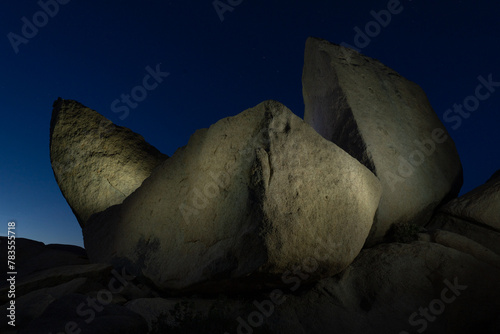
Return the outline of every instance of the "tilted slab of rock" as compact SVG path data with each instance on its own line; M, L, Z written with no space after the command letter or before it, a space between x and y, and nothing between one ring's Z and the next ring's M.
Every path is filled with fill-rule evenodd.
M103 116L75 101L58 99L54 104L51 122L50 137L50 153L52 166L56 180L63 194L82 227L92 214L102 211L111 206L120 203L138 187L151 173L153 169L168 157L146 142L143 137L126 128L117 126Z
M462 235L470 239L475 241L488 248L500 256L500 232L497 232L487 227L475 224L461 218L452 216L442 212L438 212L426 228L430 230L440 229L456 233L457 234Z
M479 243L462 235L444 230L435 230L430 235L430 240L448 247L456 249L464 253L470 254L477 259L497 268L500 269L500 256L490 249Z
M497 171L486 183L461 196L449 202L441 208L427 227L430 229L442 229L454 232L463 235L480 243L500 255L500 176Z
M83 229L85 246L90 259L125 266L133 273L141 272L159 287L173 290L189 288L210 291L207 286L223 290L248 280L252 289L258 289L260 284L280 284L280 274L293 268L294 264L309 260L312 266L318 267L311 279L336 274L349 265L359 252L371 227L380 196L380 182L368 169L337 146L321 137L313 129L278 102L267 101L236 116L221 120L207 129L198 130L190 139L189 143L158 167L142 185L120 205L114 206L91 218Z
M368 243L376 242L384 236L392 224L402 222L415 223L421 225L427 223L434 208L446 198L457 196L462 183L462 167L454 143L430 105L425 94L419 86L407 80L378 61L364 56L352 50L315 38L308 38L306 45L303 78L303 92L305 107L304 119L325 138L332 141L363 163L380 178L383 190L380 204Z
M459 217L477 224L489 227L495 231L500 233L500 176L498 172L484 184L463 195L458 198L451 201L444 206L440 211L448 214L452 216Z

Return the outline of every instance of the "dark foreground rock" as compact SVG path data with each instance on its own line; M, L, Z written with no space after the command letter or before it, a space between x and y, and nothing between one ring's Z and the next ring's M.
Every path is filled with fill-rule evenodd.
M81 264L88 264L89 262L86 252L83 248L71 245L51 244L45 245L44 243L24 238L15 238L17 277L21 278L39 271L61 266ZM0 259L3 263L7 263L7 253L8 241L7 237L0 237ZM6 283L0 282L0 288Z
M363 163L380 178L382 186L382 196L373 227L367 244L371 245L381 240L393 224L405 222L421 225L427 224L434 210L444 199L456 197L462 184L462 167L453 141L429 103L425 94L420 87L374 59L362 55L352 50L315 38L309 38L306 43L305 58L302 81L305 107L304 120L325 138L332 141Z
M420 234L421 240L406 244L390 243L363 250L351 265L340 273L313 284L307 282L312 269L307 265L293 266L283 278L283 287L247 294L215 294L211 296L196 295L177 297L162 295L122 269L103 266L98 276L96 270L84 270L76 264L73 280L59 273L68 272L68 267L54 268L53 279L48 283L41 283L27 291L20 291L16 298L17 312L17 328L20 333L55 333L76 331L80 329L82 333L184 333L188 334L237 333L319 334L328 333L351 334L405 333L443 333L464 334L475 333L496 334L500 329L500 269L473 255L442 244L437 236ZM10 328L4 323L0 329L2 333L9 333Z
M0 301L3 319L8 319L0 324L0 333L10 333L14 328L7 323L13 319L20 333L49 333L72 332L64 327L72 319L82 329L82 333L146 333L144 320L131 312L121 306L129 300L158 296L155 292L124 270L115 269L109 265L100 263L89 264L84 251L81 247L66 245L44 245L43 243L27 239L19 238L16 244L18 255L16 265L19 271L15 278L15 299L8 297L11 287L6 280L0 286ZM6 238L1 237L2 254L6 254ZM11 304L11 300L15 300L15 318L11 318ZM88 321L93 318L92 311L98 321ZM85 300L84 306L79 305ZM24 274L20 272L24 267Z
M125 306L146 318L151 333L292 333L296 334L335 333L347 334L370 333L376 334L383 333L472 333L477 332L494 334L499 329L500 287L498 280L500 270L478 261L469 255L435 243L415 242L410 244L387 244L363 251L354 263L340 275L320 281L315 287L304 287L300 277L306 272L299 273L286 289L258 295L236 298L198 299L194 298L176 299L155 298L132 300Z
M81 294L69 294L50 304L42 315L20 331L19 334L32 334L63 333L98 334L139 334L148 332L146 321L136 313L129 310L121 305L113 304L109 304L102 306L97 304L97 310L88 305L88 296Z

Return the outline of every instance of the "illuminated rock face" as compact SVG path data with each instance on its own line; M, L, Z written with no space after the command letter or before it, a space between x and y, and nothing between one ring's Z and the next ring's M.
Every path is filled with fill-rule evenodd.
M159 166L143 184L121 204L112 207L94 216L84 226L85 246L91 260L126 266L131 271L146 276L159 287L169 290L225 291L247 287L253 290L270 285L284 285L282 274L298 265L309 269L308 279L314 280L336 274L348 266L359 253L370 230L380 196L380 182L372 172L333 143L324 139L309 126L277 101L267 101L234 117L222 119L208 129L202 129L193 134L188 144Z
M138 187L151 173L156 166L165 160L167 156L163 154L146 142L143 137L125 128L117 126L103 116L75 101L59 99L54 103L51 123L50 138L50 153L52 166L56 180L63 194L82 227L92 214L102 211L111 206L120 203Z
M435 207L445 199L456 196L462 184L462 168L454 143L430 105L421 88L378 61L364 56L352 50L315 38L308 38L306 45L303 78L303 93L305 105L305 121L325 138L335 143L372 170L381 180L383 191L375 221L367 244L379 242L393 223L407 222L423 225L428 222Z

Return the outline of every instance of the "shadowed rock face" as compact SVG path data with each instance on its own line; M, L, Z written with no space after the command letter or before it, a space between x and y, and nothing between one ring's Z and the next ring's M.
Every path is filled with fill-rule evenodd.
M43 243L23 238L16 238L16 262L18 278L26 276L40 270L49 269L54 267L72 264L88 264L88 259L85 250L77 246L52 244L46 245ZM6 250L9 242L8 237L0 237L0 249ZM7 264L7 252L0 253L0 261ZM0 282L0 289L5 282ZM0 296L0 301L3 299Z
M187 146L180 149L153 172L136 191L122 203L92 217L84 227L85 246L91 260L127 266L132 272L141 272L159 287L170 290L195 289L213 292L216 287L221 291L250 277L253 291L266 283L281 284L281 274L298 264L308 263L312 280L338 273L351 263L361 249L370 229L380 196L379 180L368 169L337 146L321 137L309 126L278 102L267 101L234 117L223 119L207 129L198 130L191 138Z
M58 99L54 104L51 122L50 137L50 153L52 166L56 180L63 194L82 227L92 214L102 211L111 206L120 203L137 188L151 173L154 168L168 157L146 142L143 137L126 128L117 126L103 116L75 101Z
M292 284L287 289L254 295L250 298L177 299L145 298L134 300L124 305L129 309L142 315L148 322L151 329L157 327L158 333L177 330L181 332L202 334L215 333L301 333L315 334L334 333L350 334L411 333L453 334L486 333L498 333L498 311L500 307L500 288L498 281L500 270L457 250L428 242L416 242L409 244L384 244L362 251L350 267L335 277L324 279L311 288L305 288L299 293L292 293L296 287Z
M437 231L431 235L419 234L419 240L409 244L386 243L361 251L352 264L336 276L326 278L314 284L305 284L306 271L304 266L290 275L284 286L273 290L255 291L250 295L232 295L227 292L216 296L162 296L125 270L116 270L105 264L80 264L80 259L67 257L67 245L46 245L26 239L22 240L22 264L40 260L38 255L30 250L44 248L57 249L50 264L66 264L37 271L27 276L16 278L16 331L5 321L0 324L0 333L65 333L69 322L76 323L82 333L270 333L305 333L312 334L335 333L431 333L440 334L499 333L500 321L498 317L500 306L499 262L475 246L471 248L471 241L446 231ZM10 284L6 281L0 292L0 305L5 320L10 302L7 293ZM84 250L73 245L72 250L78 254ZM0 246L8 240L0 237Z
M147 323L142 317L122 306L114 303L102 305L97 304L99 312L94 312L92 319L89 315L89 309L83 312L83 306L87 305L89 297L79 293L72 293L64 296L51 303L45 310L40 318L36 319L18 332L21 334L69 333L67 332L82 333L88 333L103 334L112 333L129 334L148 333ZM86 317L82 316L84 313Z
M375 60L364 56L352 50L315 38L308 38L306 45L303 78L303 93L305 104L305 121L325 138L335 143L361 162L376 174L381 181L383 190L374 225L367 243L371 244L380 240L394 223L409 222L422 225L428 222L435 207L445 199L456 196L462 184L462 167L454 143L430 105L425 94L419 86L407 80L394 71Z

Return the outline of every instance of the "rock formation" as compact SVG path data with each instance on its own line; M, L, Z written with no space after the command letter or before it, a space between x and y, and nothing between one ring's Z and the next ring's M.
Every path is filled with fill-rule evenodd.
M168 158L131 131L114 125L104 117L74 101L60 99L55 102L51 126L51 160L57 182L82 226L86 250L75 246L45 244L21 238L17 239L16 329L2 322L0 332L8 334L85 333L99 334L124 333L279 333L306 334L451 333L500 333L500 170L485 184L459 198L452 198L461 186L461 166L453 143L431 108L421 88L374 60L319 39L308 39L303 80L307 124L278 102L268 101L194 133L187 145ZM10 316L9 281L0 282L0 302L4 319ZM0 248L7 249L7 237L0 237ZM6 251L0 257L6 263Z
M55 177L63 194L82 227L91 215L104 210L110 206L120 203L138 187L151 173L153 169L168 157L146 142L143 137L125 128L117 126L103 116L75 101L58 99L54 104L51 122L50 137L50 149L51 161Z
M315 38L309 38L306 43L305 58L302 81L305 106L304 120L326 139L331 140L365 165L378 176L382 184L382 196L368 244L378 243L394 223L407 222L423 225L428 222L433 211L442 201L457 195L462 183L462 167L454 143L432 108L420 87L379 62L346 48Z
M267 101L234 117L223 119L207 129L198 130L191 138L187 146L179 150L159 167L141 186L120 205L116 205L91 218L84 227L85 246L91 260L126 266L132 272L142 273L163 289L185 289L203 283L206 287L196 290L211 291L252 283L252 291L260 284L282 284L280 276L295 265L307 262L313 269L312 279L334 275L350 264L362 248L372 224L380 193L379 181L369 170L334 144L324 139L309 126L278 102Z

